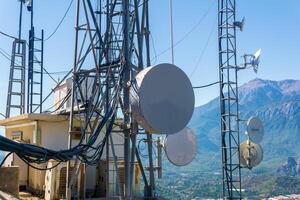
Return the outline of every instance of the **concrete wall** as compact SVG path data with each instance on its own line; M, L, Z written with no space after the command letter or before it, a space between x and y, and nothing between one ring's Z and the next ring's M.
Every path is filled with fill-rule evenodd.
M43 121L33 122L25 124L19 124L16 126L6 128L6 137L12 139L12 133L16 131L23 131L23 141L30 143L37 142L36 145L42 146L51 149L60 150L67 149L68 139L68 120L62 120L60 121L55 121L51 122L47 121ZM30 167L21 160L15 155L12 155L6 162L5 166L19 166L19 170L20 177L19 184L26 186L31 189L35 192L40 193L44 191L45 187L45 179L46 171L41 171ZM92 191L95 189L96 185L97 171L95 166L87 166L86 175L86 189ZM122 134L113 133L113 142L115 146L115 153L119 160L123 159L123 147L124 140ZM95 143L96 144L100 143L105 135L100 133L100 136ZM109 143L109 156L111 160L113 156L111 148L111 140ZM40 165L34 165L40 168L45 168L48 163ZM102 159L106 159L106 148L104 148L103 155ZM74 141L73 146L79 142ZM109 168L113 168L112 166Z
M12 195L16 197L18 197L19 193L19 167L1 167L0 170L0 178L1 176L0 183L0 191L3 191Z
M19 182L20 186L27 186L28 182L28 175L29 169L28 165L23 162L16 154L12 154L6 161L4 166L18 166L19 168ZM8 128L5 129L5 136L10 139L12 139L12 134L15 132L21 131L23 136L22 141L27 143L31 143L32 141L32 134L35 127L32 123L25 126Z
M41 146L57 150L67 149L68 139L68 120L63 120L65 121L49 122L39 122L39 126L41 133Z

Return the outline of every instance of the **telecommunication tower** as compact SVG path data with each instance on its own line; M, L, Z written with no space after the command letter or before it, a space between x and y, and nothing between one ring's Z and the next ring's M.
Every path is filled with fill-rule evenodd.
M18 109L19 113L17 114L21 114L25 113L25 91L26 91L25 87L26 55L26 40L21 40L22 26L23 4L21 0L20 2L19 23L18 38L15 38L13 42L12 49L9 80L7 96L6 113L6 118L9 118L11 116L11 112Z
M218 35L219 57L219 70L220 92L220 106L221 114L220 112L221 134L222 167L222 176L223 194L222 192L223 199L242 199L241 190L241 182L240 153L239 119L238 90L238 85L237 74L239 68L237 64L236 51L236 0L218 0Z
M34 25L34 1L32 0L30 2L30 9L29 9L31 16L31 25L29 33L29 38L28 65L27 88L27 112L32 113L38 110L38 112L42 113L43 83L43 73L44 41L44 33L42 29L40 38L36 37Z
M33 0L20 0L19 30L18 37L19 38L15 38L12 47L11 61L9 81L6 110L6 118L10 117L13 111L17 110L20 112L15 114L33 113L37 111L42 112L43 82L43 70L44 34L42 29L41 38L37 38L35 35L33 20L34 13L33 8ZM24 4L26 5L27 9L30 13L31 25L29 33L28 54L28 63L27 86L27 107L27 111L25 111L26 79L26 51L27 41L22 39L22 31L23 9Z
M106 133L103 140L106 144L106 149L111 148L113 155L114 153L114 143L110 133L112 133L112 126L118 126L124 138L124 158L116 158L116 156L106 155L107 163L112 162L117 173L119 195L127 199L132 198L133 188L133 177L134 163L137 161L140 167L145 186L145 196L150 197L154 195L154 170L152 156L152 144L151 135L148 135L149 153L149 166L150 181L148 182L147 174L144 169L142 162L136 149L136 138L139 130L137 123L132 117L129 99L129 93L132 86L132 81L137 73L145 67L150 66L149 29L148 4L148 0L76 0L75 44L72 82L70 119L69 128L69 148L72 148L74 135L79 135L83 141L88 138L90 133L101 132L98 128L102 122L106 122ZM73 176L69 176L71 168L69 162L67 166L67 190L66 195L68 199L71 198L74 181ZM124 188L120 185L120 175L117 166L118 159L124 160L125 173ZM102 156L103 150L97 152L93 152L94 159L90 158L88 164L96 164ZM83 162L77 159L75 169ZM89 85L88 90L83 89L86 82ZM74 125L80 123L80 131Z

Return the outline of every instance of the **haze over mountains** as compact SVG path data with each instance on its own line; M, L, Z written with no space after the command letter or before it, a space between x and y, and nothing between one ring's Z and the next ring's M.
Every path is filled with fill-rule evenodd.
M255 79L241 86L239 90L240 106L240 119L247 119L252 116L259 116L263 122L265 130L265 135L262 144L264 151L264 161L261 165L267 165L272 168L277 168L278 163L283 162L287 157L300 155L300 80L294 80L272 81L268 80ZM199 153L198 160L203 161L202 156L203 158L214 156L219 157L220 153L219 112L219 97L206 104L196 108L192 119L190 122L190 126L196 132L199 146ZM245 123L241 122L240 125L241 129L241 133L244 133L245 127ZM219 160L216 162L211 161L211 165L220 164ZM242 134L241 140L242 142L245 138L244 134Z

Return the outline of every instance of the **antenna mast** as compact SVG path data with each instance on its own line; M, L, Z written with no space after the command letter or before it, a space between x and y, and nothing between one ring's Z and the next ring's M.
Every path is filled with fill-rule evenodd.
M117 191L118 195L126 199L131 199L133 195L134 176L133 178L135 163L138 163L145 185L145 196L150 197L154 195L153 190L155 186L149 184L154 183L151 177L149 183L146 174L136 146L136 137L138 133L138 126L131 113L131 108L129 100L132 81L137 73L145 67L150 66L149 28L148 5L148 0L77 0L75 34L75 45L70 115L69 132L69 148L73 148L73 139L74 135L79 135L82 141L86 140L91 135L98 133L104 137L103 141L106 146L106 154L102 154L103 150L99 149L94 151L89 152L84 163L88 165L96 165L101 159L106 161L107 172L115 171L117 178ZM115 152L116 145L114 141L115 127L118 123L118 132L124 137L124 156L120 157L116 157ZM67 163L67 188L66 195L68 200L72 197L73 183L74 178L68 176L75 173L69 173L71 169L70 162ZM123 182L121 179L119 162L123 163L125 176ZM106 197L110 196L110 187L113 185L106 183ZM76 159L74 170L84 162ZM98 128L102 123L106 123L106 128L99 130ZM150 166L149 171L152 178L154 167ZM89 89L85 91L83 85L87 84ZM101 147L99 143L94 149ZM152 159L152 150L149 155ZM152 146L152 139L150 143L150 149ZM107 176L105 180L110 180ZM151 159L150 163L154 163Z
M44 33L42 29L41 33L41 37L39 38L36 37L34 23L34 0L31 0L30 8L29 6L28 10L30 11L30 19L31 19L29 35L29 51L28 60L27 95L27 113L33 113L37 111L40 113L42 112L43 88L43 68L44 46Z
M238 69L236 55L236 26L234 25L236 17L236 0L218 0L218 33L219 55L219 70L220 92L220 96L221 140L222 162L222 176L223 194L222 192L223 199L242 199L241 190L241 172L239 156L240 150L239 125L238 87L237 76Z

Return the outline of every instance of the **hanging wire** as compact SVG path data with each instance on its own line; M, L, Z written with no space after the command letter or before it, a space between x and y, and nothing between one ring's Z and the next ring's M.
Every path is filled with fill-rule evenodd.
M154 41L153 37L150 31L150 37L151 41L154 54L155 57L153 58L155 58L153 62L154 65L157 61L157 54Z
M58 162L64 162L70 160L75 157L81 161L90 165L95 165L102 156L104 147L106 143L108 136L111 134L117 112L119 98L121 94L122 87L121 86L121 82L123 79L124 70L121 67L119 74L120 74L116 82L114 89L114 94L111 99L109 103L110 107L103 117L93 130L87 142L83 144L85 134L89 128L87 124L82 133L80 140L77 145L69 149L63 150L58 151L49 149L43 147L30 144L19 143L4 137L0 135L0 150L9 152L13 152L17 154L23 161L29 164L33 163L40 164L44 163L51 159L52 159ZM96 91L97 95L89 97L91 101L97 100L93 109L100 104L102 99L98 98L100 93ZM106 131L104 139L96 144L96 141L103 129L106 124L108 125ZM93 120L92 117L95 112L90 112L90 116L88 116L88 120ZM45 170L46 169L40 168L35 169Z
M11 62L12 62L11 58L7 55L7 51L6 53L1 47L0 49L0 54L6 59Z
M208 87L221 83L218 81L216 82L214 82L206 85L198 86L193 87L193 89L199 89Z
M54 82L55 80L55 83L59 83L50 75L63 75L69 72L70 71L62 71L48 72L44 67L43 70L43 74L45 74L49 76ZM1 55L6 59L11 62L12 62L11 57L11 55L4 50L5 49L0 48L0 55ZM28 68L27 64L25 69L29 69ZM21 63L17 61L14 62L17 62L19 64Z
M184 41L184 40L190 36L190 34L194 32L207 16L210 12L215 4L215 1L212 1L212 2L208 9L196 24L187 32L183 36L183 37L176 42L175 42L173 46L174 48ZM152 61L164 54L172 49L172 47L169 47L159 53L154 57L150 60Z
M0 165L0 169L2 167L6 160L12 153L13 152L11 152L7 154L3 159Z
M190 77L192 77L198 68L202 60L204 55L211 40L213 33L215 33L215 23L213 23L213 25L209 34L209 37L208 37L204 47L203 48L200 54L198 59L197 60L196 64L193 69L190 75Z
M10 38L13 39L19 39L11 35L4 32L0 31L0 34Z
M74 1L75 0L71 0L69 5L67 9L62 18L54 30L44 41L47 41L52 38L59 29L66 17L69 12Z

